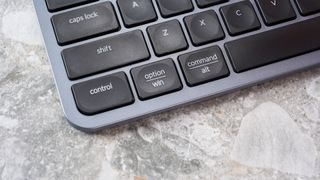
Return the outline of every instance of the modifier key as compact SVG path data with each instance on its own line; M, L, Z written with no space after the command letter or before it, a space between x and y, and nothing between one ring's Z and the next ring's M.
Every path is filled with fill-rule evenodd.
M96 36L103 34L110 33L116 31L120 28L117 18L114 11L113 6L110 2L101 3L70 11L56 15L52 16L52 22L58 43L61 45L63 45L79 41Z
M150 56L149 52L142 33L140 30L137 30L107 38L85 44L69 48L62 51L62 55L69 79L76 79L93 74L123 66L141 61L147 60Z
M229 71L223 55L219 47L217 46L213 46L211 47L192 52L179 56L179 61L188 85L193 86L208 82L215 80L220 79L229 75Z
M86 115L92 115L127 105L134 103L134 98L126 76L124 72L114 74L110 75L96 79L91 80L77 84L73 85L72 88L73 93L76 104L80 112Z
M183 88L174 63L171 58L164 60L138 67L131 70L131 73L140 99L145 100L159 96L177 91Z

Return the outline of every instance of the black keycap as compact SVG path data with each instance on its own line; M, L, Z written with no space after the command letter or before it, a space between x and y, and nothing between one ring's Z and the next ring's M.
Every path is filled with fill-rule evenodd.
M179 56L179 61L188 85L193 86L219 79L225 77L229 75L229 71L222 53L218 46L211 47L200 50Z
M247 1L243 1L229 5L225 6L221 8L221 12L225 21L227 27L230 34L232 35L236 35L255 30L260 28L261 26L252 5L249 1L245 0Z
M99 78L73 85L72 89L75 101L79 111L86 115L92 115L117 108L131 104L135 101L129 84L125 73L121 72L118 73Z
M64 9L69 8L91 2L98 1L96 0L46 0L46 3L49 11L53 11L52 12Z
M157 56L161 56L176 52L182 50L189 48L180 24L178 20L173 20L171 21L170 21L155 25L148 27L147 31L151 40L154 50Z
M157 16L152 3L152 0L118 0L118 4L124 23L126 27L131 27L135 26L154 21L157 19Z
M219 22L218 18L216 14L213 10L208 10L210 11L207 11L188 16L184 19L186 25L190 36L192 41L195 46L201 45L215 41L222 39L226 36L225 35L221 26Z
M114 12L113 5L109 2L104 2L79 9L60 14L52 16L52 23L54 28L58 43L61 45L69 44L70 43L88 38L102 34L113 32L118 30L119 26L117 18Z
M280 23L288 20L295 19L296 17L296 15L292 6L290 0L256 0L259 7L262 15L266 24L268 25L272 25Z
M203 8L215 5L222 3L228 2L228 0L196 0L197 4L200 8Z
M160 10L161 15L166 18L169 17L184 13L189 12L193 10L193 6L191 0L156 0Z
M310 19L281 28L272 30L230 42L226 43L225 46L231 61L236 72L241 72L257 67L265 65L282 60L319 49L320 49L320 17L315 17L317 18Z
M79 78L96 73L112 69L141 61L146 60L150 57L150 55L143 36L141 30L136 30L131 32L100 40L79 46L73 47L62 51L62 55L69 79L75 79Z
M306 15L314 14L315 13L320 12L320 1L318 0L296 0L296 2L300 11L301 14L305 16Z
M141 100L145 100L159 96L177 91L183 88L175 66L171 58L166 60L163 60L158 62L135 68L130 71L132 75L138 95Z

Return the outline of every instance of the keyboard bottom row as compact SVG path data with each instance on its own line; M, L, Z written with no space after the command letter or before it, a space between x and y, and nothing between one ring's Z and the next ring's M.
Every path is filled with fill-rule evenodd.
M119 107L131 104L135 101L126 74L122 72L117 73L106 76L81 83L72 86L72 90L74 95L77 106L81 113L88 115L92 115L101 112L113 109ZM146 100L173 92L181 90L183 86L175 65L172 59L168 59L132 69L131 73L139 99ZM215 46L194 53L181 56L182 65L186 74L186 78L189 85L194 85L225 77L229 75L229 71L226 64L219 47Z
M279 61L320 49L320 17L316 17L308 20L269 31L246 37L226 43L225 47L231 63L235 72L240 73L248 70ZM77 106L80 112L86 115L92 115L134 103L135 100L126 75L123 71L110 75L73 85L72 90ZM177 71L175 64L171 58L159 61L131 69L131 74L139 100L146 100L166 94L181 90L183 85ZM178 61L184 75L187 85L191 87L229 76L230 72L227 65L223 54L218 46L213 46L185 54L178 57Z

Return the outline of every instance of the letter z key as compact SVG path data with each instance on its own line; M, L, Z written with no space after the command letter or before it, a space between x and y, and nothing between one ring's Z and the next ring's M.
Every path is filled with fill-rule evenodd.
M153 47L157 56L161 56L165 55L182 50L186 49L188 46L183 32L179 22L177 20L174 20L170 21L148 27L148 33L150 38L152 42Z

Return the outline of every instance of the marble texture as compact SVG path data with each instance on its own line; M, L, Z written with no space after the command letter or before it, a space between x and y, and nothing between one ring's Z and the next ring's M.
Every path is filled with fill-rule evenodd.
M231 154L231 159L250 166L269 168L272 168L280 171L308 176L316 175L315 163L317 156L317 151L313 139L301 132L299 128L287 112L278 105L271 102L265 102L249 113L243 118L242 123Z
M36 19L31 0L0 0L0 166L0 180L5 180L88 179L98 180L129 179L139 180L152 179L199 179L203 180L210 179L233 180L243 179L258 180L280 179L291 180L316 180L320 178L320 69L313 69L207 101L154 116L137 122L106 130L98 134L91 135L80 132L70 127L64 119L55 88Z

